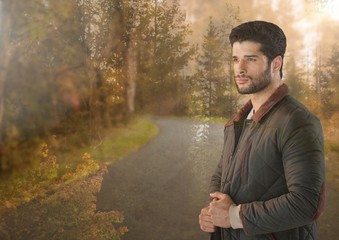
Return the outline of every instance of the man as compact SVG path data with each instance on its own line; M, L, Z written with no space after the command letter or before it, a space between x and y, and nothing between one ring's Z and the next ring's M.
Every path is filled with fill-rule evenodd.
M319 120L313 115L300 103L288 95L288 87L282 83L282 73L283 59L286 47L286 38L282 30L274 24L262 21L254 21L242 24L233 29L229 38L232 46L235 77L235 83L240 94L248 94L250 98L249 102L226 124L224 132L224 146L222 156L211 181L211 202L207 207L202 209L199 218L200 227L203 231L211 233L211 239L218 240L233 239L237 240L254 239L279 239L283 240L300 239L316 239L316 227L315 220L324 212L324 199L325 173L322 129Z

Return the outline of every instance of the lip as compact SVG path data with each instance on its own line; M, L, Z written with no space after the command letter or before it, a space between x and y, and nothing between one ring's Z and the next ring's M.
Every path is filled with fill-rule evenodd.
M240 84L244 84L248 82L249 80L250 79L246 78L237 77L236 80L237 83Z

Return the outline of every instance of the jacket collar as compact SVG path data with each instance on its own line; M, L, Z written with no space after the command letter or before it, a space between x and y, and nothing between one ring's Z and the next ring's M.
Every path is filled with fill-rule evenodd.
M272 108L286 96L288 95L288 88L286 84L282 84L268 99L253 115L252 118L257 124ZM236 115L234 115L230 121L225 125L227 126L232 124L235 122L239 122L245 120L247 117L252 108L253 108L251 100L249 100L239 111Z

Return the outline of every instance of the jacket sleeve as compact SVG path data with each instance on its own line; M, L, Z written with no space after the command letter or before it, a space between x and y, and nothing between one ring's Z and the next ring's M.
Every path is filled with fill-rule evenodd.
M249 235L261 234L282 231L306 225L317 219L324 210L324 198L325 174L324 151L324 143L321 125L318 119L311 114L301 109L297 109L289 113L288 120L284 126L279 129L277 135L277 147L281 152L285 176L288 192L285 194L267 201L261 201L242 204L240 214L243 224L245 233Z

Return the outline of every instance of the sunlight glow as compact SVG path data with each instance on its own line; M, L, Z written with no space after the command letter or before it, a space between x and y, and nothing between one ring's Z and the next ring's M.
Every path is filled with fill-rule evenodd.
M326 16L326 17L330 18L334 20L338 20L339 22L339 1L337 0L333 0L326 2L326 3L321 10Z

